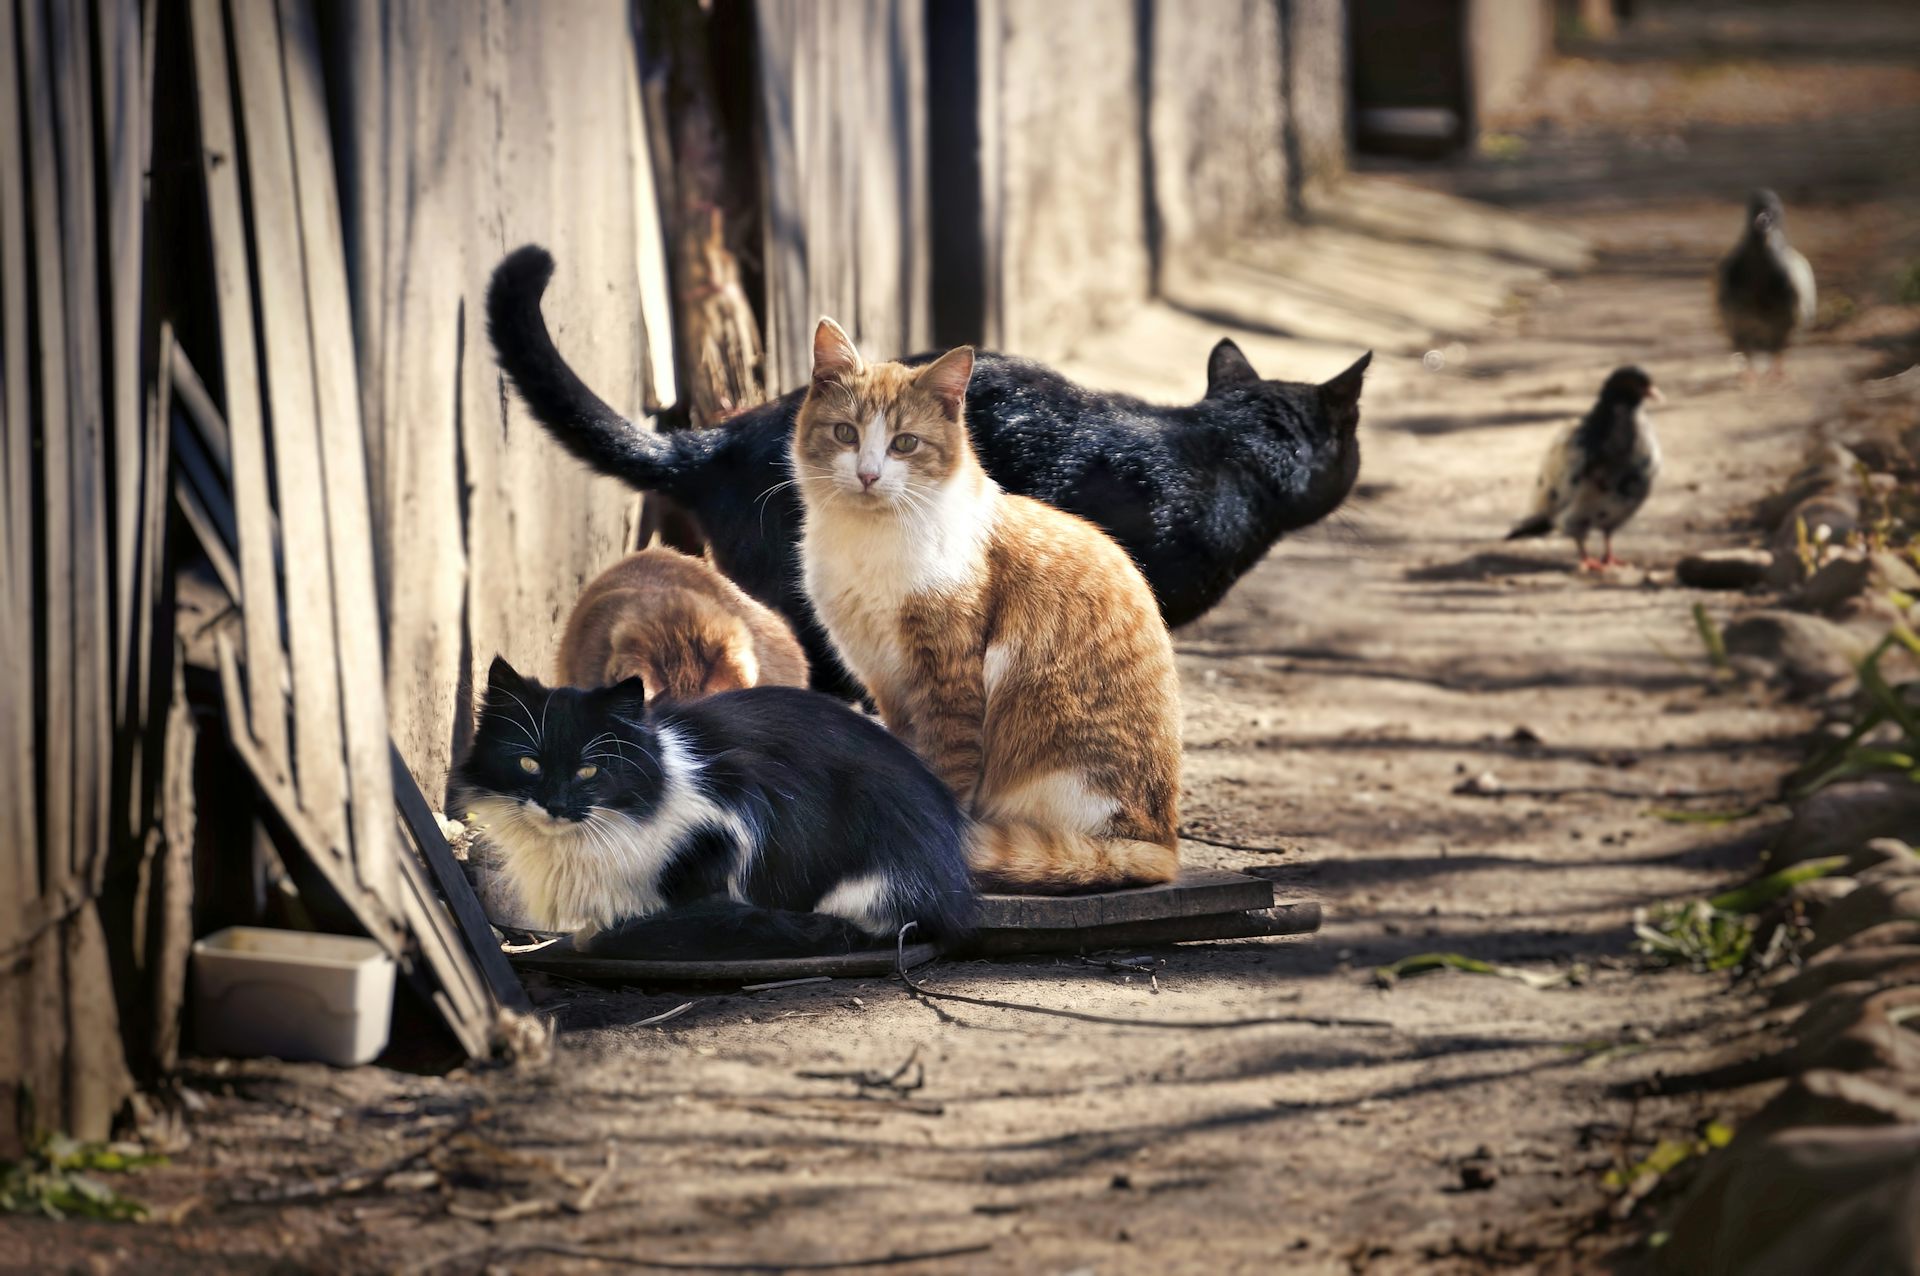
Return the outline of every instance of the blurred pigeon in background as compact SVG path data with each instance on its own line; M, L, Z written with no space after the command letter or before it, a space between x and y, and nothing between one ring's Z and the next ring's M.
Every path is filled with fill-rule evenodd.
M1540 536L1557 529L1575 539L1580 551L1582 571L1624 565L1613 556L1612 533L1628 521L1646 500L1660 465L1659 446L1643 406L1647 400L1662 401L1648 373L1636 366L1624 366L1609 375L1593 408L1580 420L1563 428L1554 440L1537 482L1532 512L1508 533L1506 540ZM1595 560L1588 554L1586 541L1594 529L1605 536L1605 558Z
M1752 374L1754 356L1765 352L1771 359L1770 375L1780 375L1784 352L1795 329L1812 322L1816 301L1814 277L1806 258L1788 244L1784 229L1784 209L1778 196L1770 190L1755 190L1749 200L1746 231L1731 253L1719 263L1716 274L1716 300L1722 324L1736 352L1749 359L1748 374Z

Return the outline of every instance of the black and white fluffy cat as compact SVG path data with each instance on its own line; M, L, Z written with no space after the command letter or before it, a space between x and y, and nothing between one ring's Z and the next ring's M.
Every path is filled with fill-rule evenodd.
M1170 627L1204 615L1287 532L1306 527L1336 510L1357 478L1359 401L1369 354L1323 385L1261 379L1233 341L1223 339L1211 352L1205 397L1191 406L1165 407L1081 387L1041 364L991 352L977 352L964 410L974 450L991 478L1009 492L1034 498L1098 524L1128 551L1146 578ZM717 566L751 595L789 617L807 650L816 687L845 692L850 685L811 613L801 579L798 549L802 520L787 453L804 388L737 415L715 428L657 433L629 422L585 386L555 349L538 306L554 267L547 251L528 245L509 255L496 269L488 294L488 327L498 358L532 413L559 442L591 467L641 489L668 495L697 520ZM911 366L931 361L930 354L903 360Z
M576 946L597 955L664 956L694 949L709 955L783 956L871 947L914 920L917 940L949 942L971 929L974 899L965 860L963 816L950 793L912 751L877 724L825 695L793 688L759 687L685 703L648 705L639 678L601 689L551 688L523 677L497 656L492 665L472 747L455 771L456 807L483 827L536 924L553 929L580 928Z

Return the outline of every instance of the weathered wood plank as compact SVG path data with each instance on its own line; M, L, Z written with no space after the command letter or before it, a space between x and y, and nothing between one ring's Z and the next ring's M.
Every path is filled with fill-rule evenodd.
M179 660L169 661L171 692L165 723L159 799L161 845L154 889L153 942L146 948L154 1000L153 1064L164 1071L172 1069L177 1061L189 954L192 941L193 849L197 816L193 783L193 771L197 737Z
M4 501L6 546L8 590L4 602L24 614L31 585L31 476L28 281L26 234L28 209L20 158L26 152L18 92L0 93L0 138L13 162L0 164L0 409L5 425L0 431L0 457L5 458L0 501ZM22 74L16 37L16 0L0 0L0 83L18 87Z
M45 664L36 687L41 700L41 861L36 893L61 894L72 875L74 848L74 734L72 612L71 590L73 537L70 508L70 445L64 272L62 268L60 189L51 69L53 54L41 5L34 0L20 0L21 62L25 70L26 126L37 304L31 330L38 346L39 393L36 414L41 451L42 492L41 563L49 587L39 625Z
M843 978L884 976L894 972L899 954L892 945L852 954L803 958L696 961L678 960L644 960L590 957L574 952L569 937L537 951L511 955L511 962L520 969L597 982L620 984L748 983L820 976ZM905 965L911 969L940 955L931 944L910 944L904 950Z
M141 519L135 572L133 662L131 694L143 735L136 743L137 770L133 778L128 834L135 836L153 820L167 729L162 721L169 709L159 685L170 681L174 644L171 624L163 623L157 613L170 597L170 559L167 552L171 466L170 425L173 406L172 379L168 372L174 340L171 322L162 322L157 335L156 383L147 391Z
M930 327L930 244L925 173L925 43L922 5L899 0L856 0L834 5L802 5L780 0L758 0L763 166L767 198L768 384L776 390L803 383L809 370L812 328L821 313L836 317L865 351L882 358L908 353L925 343Z
M175 481L174 498L191 531L207 557L223 589L235 600L241 599L241 584L238 567L232 557L215 515L209 512L192 484L183 475Z
M298 198L277 15L273 5L243 0L230 6L245 145L254 272L281 537L286 641L291 670L293 759L301 805L315 826L337 846L348 846L345 814L346 784L328 525L318 433L314 368Z
M289 778L289 739L280 688L282 672L278 587L274 573L267 452L255 345L250 277L238 177L237 141L228 74L228 56L220 0L191 0L190 9L196 86L225 390L225 419L230 431L232 483L240 539L238 556L243 588L249 727L265 758Z
M100 326L96 304L100 287L90 11L83 3L50 5L57 111L60 122L60 164L62 203L62 254L66 289L70 521L74 540L71 564L74 734L74 830L72 872L97 884L107 863L113 745L113 702L110 673L114 628L109 603L111 585L107 541L111 515L106 472L107 428Z
M486 991L459 936L458 927L447 912L416 856L404 855L397 860L401 882L398 892L402 915L418 944L432 982L445 998L442 1016L470 1057L486 1057L490 1052L490 1035L495 1016Z
M393 795L388 770L389 735L363 424L342 229L317 32L309 0L282 0L279 11L293 163L298 179L300 249L306 282L321 474L326 496L335 644L341 673L340 704L350 803L349 816L357 869L364 884L385 898L394 887Z
M463 869L454 857L428 805L415 784L397 747L391 750L392 779L400 814L458 925L466 945L488 985L495 1003L510 1010L530 1012L531 1004L499 945L484 911Z
M1163 945L1175 943L1306 934L1319 930L1322 910L1317 902L1282 904L1263 909L1192 916L1169 917L1078 928L1046 928L982 929L962 951L969 954L994 956L1044 952L1070 952Z
M13 692L0 698L0 762L9 796L0 823L0 951L8 951L24 936L24 908L38 893L38 806L34 760L36 748L33 688L40 685L33 653L32 555L35 544L31 509L32 421L30 414L29 321L26 239L27 203L19 157L25 152L17 92L0 93L0 146L14 160L0 163L0 415L0 505L4 505L4 530L5 591L0 593L0 675ZM0 84L19 86L21 71L16 35L16 0L0 0ZM0 1006L0 1024L15 1029L23 1026Z
M1267 908L1274 903L1273 884L1268 880L1222 870L1186 870L1174 882L1162 885L1082 895L1013 895L989 894L981 896L977 924L982 929L1038 928L1071 929Z
M112 543L114 623L113 683L115 719L125 731L137 732L143 705L132 697L137 621L134 609L147 460L145 453L146 422L141 395L140 340L147 97L143 96L142 23L138 0L97 0L100 126L108 184L107 215L109 319L108 402L115 449L112 478L117 516Z

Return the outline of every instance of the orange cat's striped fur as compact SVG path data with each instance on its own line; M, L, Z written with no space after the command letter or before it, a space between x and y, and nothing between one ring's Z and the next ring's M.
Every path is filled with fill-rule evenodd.
M918 370L895 363L865 364L838 325L823 319L815 336L813 383L796 421L791 460L806 511L802 554L808 593L838 652L873 695L887 725L920 752L976 819L972 853L976 877L987 887L1064 892L1168 881L1176 875L1180 745L1177 677L1169 638L1150 589L1127 555L1092 523L998 488L978 463L967 436L963 405L974 353L963 347Z
M589 688L613 685L633 676L642 679L646 699L688 700L715 693L762 685L806 686L809 668L803 651L785 618L746 594L705 561L667 548L651 548L627 556L590 582L573 608L561 641L557 672L561 685Z

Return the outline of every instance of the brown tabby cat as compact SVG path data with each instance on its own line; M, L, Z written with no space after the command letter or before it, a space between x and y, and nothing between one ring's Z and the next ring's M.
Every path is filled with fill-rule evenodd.
M806 515L802 554L807 593L843 660L871 691L887 725L921 753L977 821L970 858L982 885L1025 891L1065 892L1164 882L1176 876L1180 749L1178 685L1169 638L1150 589L1128 556L1092 523L998 488L974 457L963 415L974 352L964 346L917 370L895 363L865 364L841 328L824 318L816 331L812 385L796 420L791 456Z
M575 605L563 634L557 670L561 684L585 688L613 685L629 677L641 678L647 699L687 700L714 693L762 685L806 686L809 665L786 619L742 592L706 562L672 550L656 548L631 554L591 582Z

